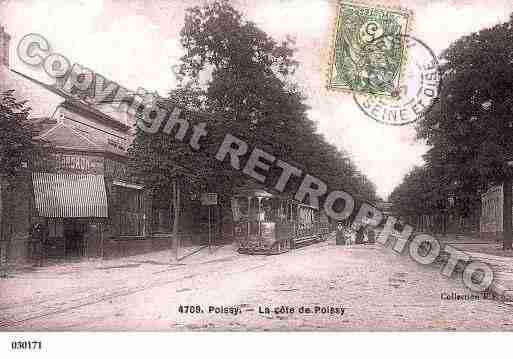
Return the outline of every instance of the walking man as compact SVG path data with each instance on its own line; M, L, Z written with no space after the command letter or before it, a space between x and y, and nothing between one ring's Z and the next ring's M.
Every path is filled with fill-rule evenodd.
M32 233L32 256L37 266L42 266L44 258L44 247L47 240L48 234L48 230L45 224L40 223L36 223L33 228Z

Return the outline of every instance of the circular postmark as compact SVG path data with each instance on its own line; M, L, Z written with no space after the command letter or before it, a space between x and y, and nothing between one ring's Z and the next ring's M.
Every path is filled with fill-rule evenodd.
M409 35L394 35L399 36L406 42L407 58L404 71L397 74L397 76L405 75L399 80L399 87L393 91L392 96L375 95L358 92L353 92L353 99L363 113L375 120L384 124L398 126L410 124L422 118L430 111L434 104L438 100L441 89L441 73L438 61L434 53L424 42ZM379 49L381 44L392 43L398 43L398 38L386 39L386 37L373 39L373 47Z

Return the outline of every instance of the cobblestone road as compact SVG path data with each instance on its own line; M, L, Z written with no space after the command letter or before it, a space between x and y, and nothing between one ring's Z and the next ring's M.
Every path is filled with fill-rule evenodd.
M213 254L203 253L192 256L180 265L168 265L165 261L170 253L162 252L143 257L133 257L115 261L103 261L55 266L31 272L16 273L0 280L0 330L315 330L513 330L513 306L492 300L441 300L441 294L469 294L459 280L442 277L436 268L420 266L406 257L400 257L379 246L336 246L330 242L317 244L278 256L246 256L237 254L231 246L222 247ZM185 306L199 307L203 313L180 313L180 305ZM216 308L226 314L209 313L210 306ZM310 308L314 313L299 313L301 308ZM286 310L276 313L274 308L283 306Z

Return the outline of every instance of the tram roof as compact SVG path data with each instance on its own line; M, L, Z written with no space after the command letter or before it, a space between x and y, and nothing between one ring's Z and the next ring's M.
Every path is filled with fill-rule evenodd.
M273 198L277 198L283 200L287 200L292 201L304 207L312 208L317 210L319 208L306 204L302 203L294 199L293 195L272 193L272 192L263 189L247 188L238 189L234 195L234 197L254 197Z
M245 189L240 189L236 191L235 196L239 197L254 197L252 196L259 197L267 197L269 198L274 197L278 197L278 196L267 191L262 189L253 189L243 188Z

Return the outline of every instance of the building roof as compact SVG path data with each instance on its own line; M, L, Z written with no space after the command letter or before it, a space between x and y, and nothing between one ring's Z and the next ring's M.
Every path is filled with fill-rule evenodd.
M64 107L79 113L118 130L125 132L131 129L130 125L122 122L77 98L73 98L56 87L27 76L0 64L0 92L14 90L13 96L19 101L27 101L27 105L31 108L30 117L38 134L36 138L52 144L56 150L70 150L100 152L105 152L125 157L126 151L108 143L104 143L91 134L79 131L53 116L59 107Z
M101 112L101 107L107 103L115 103L113 96L109 101L103 100L99 107L86 102L77 95L69 94L62 90L57 86L53 85L49 85L14 70L10 70L21 77L19 81L23 82L28 81L58 96L63 100L65 100L64 104L70 105L76 109L83 112L87 112L89 116L108 124L113 127L126 131L130 128L129 124L121 121L118 119L102 111Z
M63 101L63 98L57 94L49 91L43 87L35 83L24 78L1 64L0 65L0 93L9 90L14 90L13 96L19 101L27 101L27 105L31 108L30 115L31 118L39 118L52 117L53 114L58 105Z

